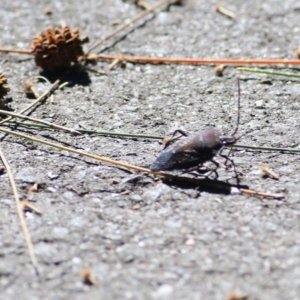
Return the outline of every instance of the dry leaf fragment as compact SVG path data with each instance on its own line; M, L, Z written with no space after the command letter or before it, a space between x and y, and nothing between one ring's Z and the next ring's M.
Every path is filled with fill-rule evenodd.
M35 184L28 188L28 192L38 192L38 185L36 182Z
M223 72L225 68L225 66L223 65L219 65L214 68L214 73L215 71L216 76L223 76Z
M300 46L296 51L296 56L299 60L300 58Z
M79 31L77 28L70 30L68 26L61 28L49 29L34 38L31 46L32 52L35 57L35 62L37 66L41 67L44 71L49 72L53 72L64 71L68 69L73 65L78 63L79 58L84 55L84 50L83 52L82 45L87 42L88 42L88 38L80 39L79 35Z
M25 80L23 84L23 90L27 97L30 98L38 98L37 96L38 94L36 90L35 90L33 86L33 82L29 80Z
M241 292L235 291L230 292L226 297L226 300L247 300L248 296L247 298L247 295Z
M132 208L132 210L139 210L141 207L141 205L139 204L135 204Z
M276 180L279 180L279 176L275 173L269 169L267 165L261 165L260 168L260 172L265 176L267 176Z
M33 94L31 89L33 85L33 82L29 80L25 80L23 84L23 90L26 95L28 95L32 96Z
M81 279L83 282L84 283L90 285L97 285L97 281L95 275L94 276L93 272L91 268L83 268L80 273Z
M53 10L49 7L45 7L44 10L44 14L47 15L52 15L53 14Z

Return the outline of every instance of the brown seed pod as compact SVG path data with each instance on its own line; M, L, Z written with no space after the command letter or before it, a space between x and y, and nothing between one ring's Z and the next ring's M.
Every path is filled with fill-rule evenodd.
M37 66L41 67L44 71L49 72L54 72L63 71L69 69L70 67L78 62L78 58L84 55L82 47L84 43L88 42L88 38L80 39L79 34L79 30L76 28L71 30L66 26L62 28L49 29L37 36L32 40L31 48L33 53L35 57L35 62Z

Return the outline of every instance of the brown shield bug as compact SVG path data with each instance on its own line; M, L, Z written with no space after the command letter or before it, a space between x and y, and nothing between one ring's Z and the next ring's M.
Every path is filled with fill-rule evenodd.
M218 176L216 169L220 166L217 162L213 160L214 156L218 154L231 162L235 172L237 175L233 161L227 156L220 153L224 146L231 146L235 144L240 137L234 137L238 130L240 119L240 84L238 79L238 108L237 125L232 135L230 136L221 135L215 128L209 127L198 133L190 135L181 130L176 130L173 135L174 137L177 132L182 135L168 141L164 149L150 167L150 171L161 171L184 170L188 172L196 170L206 161L210 161L215 164L216 168L213 172ZM183 136L185 137L173 143L171 142Z

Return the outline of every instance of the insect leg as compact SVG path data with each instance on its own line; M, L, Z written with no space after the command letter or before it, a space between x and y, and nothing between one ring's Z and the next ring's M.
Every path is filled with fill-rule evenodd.
M219 153L220 156L227 159L225 160L224 164L226 168L227 166L227 161L229 160L231 163L232 161L233 160L229 159L229 157L232 151L232 147L231 147L228 154L226 155L222 154L222 152L224 148L223 147Z
M228 156L230 153L232 149L231 149L228 155L220 154L219 155L224 158L226 159L225 164L226 166L227 161L230 161L232 165L235 175L235 177L237 181L237 185L239 185L240 179L239 181L238 173L236 169L235 163L234 163L233 159L229 158Z
M176 129L173 134L172 137L174 137L176 133L179 133L183 136L188 136L189 134L185 131L180 129Z
M172 143L178 139L182 136L188 136L188 133L180 129L176 129L178 130L175 130L171 138L167 138L163 140L164 145L165 145L163 150L165 149ZM176 133L180 133L180 136L175 137Z
M215 174L215 178L216 180L219 176L217 170L220 166L219 163L218 163L212 159L210 160L216 167L216 168L212 170L211 171L207 176L208 177L213 173Z

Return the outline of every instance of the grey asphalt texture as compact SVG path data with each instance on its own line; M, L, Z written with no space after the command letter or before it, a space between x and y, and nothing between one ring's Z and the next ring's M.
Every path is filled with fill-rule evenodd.
M15 137L1 135L1 147L13 171L19 192L43 212L42 217L27 211L25 215L39 264L40 275L36 276L29 258L7 173L0 175L0 299L224 299L230 291L244 292L250 299L300 300L300 174L299 155L272 151L257 151L240 148L231 153L242 183L257 191L285 194L283 201L239 195L231 195L161 183L158 178L82 157ZM233 67L226 67L223 77L216 77L212 66L163 65L142 65L127 63L124 67L113 69L106 77L90 71L65 88L54 93L54 101L48 100L33 111L31 116L71 127L120 132L169 136L179 127L193 134L210 125L227 134L233 132L237 115L237 77L241 77L241 118L239 134L253 130L241 138L238 144L300 149L299 124L300 95L299 80L239 72ZM300 1L258 1L222 1L223 6L237 14L237 20L228 19L212 10L217 1L188 0L184 6L175 6L145 18L96 49L94 53L126 54L146 56L237 58L293 58L300 43ZM82 36L89 36L92 44L116 28L114 24L131 18L142 10L132 3L118 0L79 1L1 0L0 46L29 49L31 39L46 29L59 26L63 19L71 28L78 27ZM73 136L64 132L10 127L14 130L85 151L140 166L149 167L163 148L159 140L131 139L91 135ZM0 71L7 77L10 88L11 106L16 112L33 102L23 94L22 82L40 74L32 58L22 55L0 53ZM88 286L81 281L80 272L85 266L92 269L98 282L97 286ZM234 182L232 171L223 167L224 158L216 157L220 165L218 180ZM281 177L279 181L262 177L258 168L264 163ZM39 193L28 193L26 189L36 182L40 185ZM89 68L108 70L108 63L99 62ZM50 85L41 81L35 86L41 94ZM44 14L45 6L54 10L52 15ZM281 67L281 71L299 71Z

